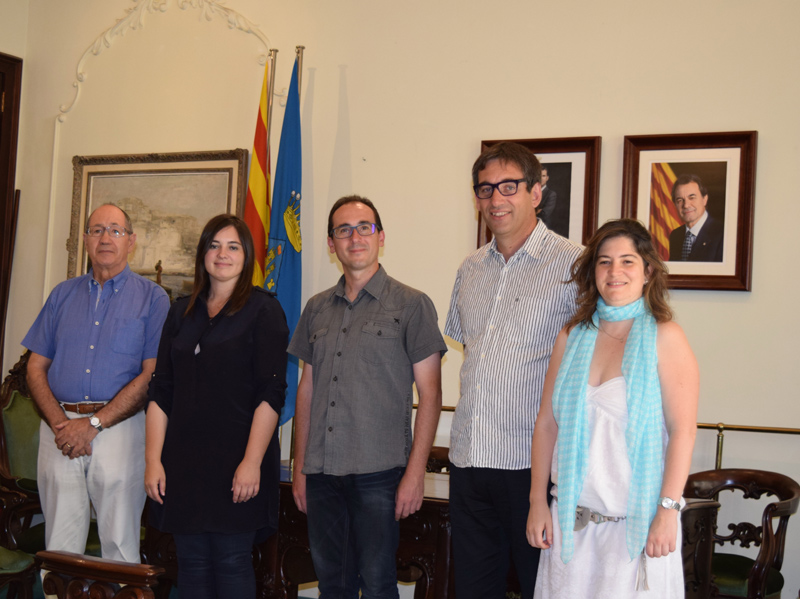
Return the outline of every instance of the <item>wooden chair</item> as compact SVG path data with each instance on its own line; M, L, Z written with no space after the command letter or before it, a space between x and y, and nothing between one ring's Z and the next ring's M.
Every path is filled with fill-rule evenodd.
M717 552L713 555L711 568L714 579L714 585L719 591L719 597L744 597L756 599L779 597L784 581L780 572L783 562L786 533L789 517L796 512L800 503L800 486L793 479L778 473L757 470L739 469L722 469L696 473L689 476L684 495L688 498L713 499L723 490L742 490L744 499L760 499L762 495L775 496L778 500L767 505L762 514L760 525L747 522L728 524L729 535L720 534L718 527L714 534L716 544L738 543L743 547L760 547L756 560L740 555ZM777 527L773 525L775 517L779 519Z
M711 596L714 588L712 581L711 566L713 556L714 534L716 527L717 515L720 505L719 501L700 499L688 499L681 513L682 541L681 550L682 554L684 577L685 599L706 599Z
M22 535L30 529L33 516L41 513L36 476L36 464L38 452L38 434L40 418L31 399L26 380L26 370L30 351L23 355L4 380L0 394L0 546L13 550L17 549Z
M0 588L7 588L6 599L32 599L37 569L34 558L22 551L13 551L0 546Z
M54 595L60 599L139 599L154 599L159 576L163 575L164 569L157 566L130 563L59 551L41 551L35 556L41 568L47 572L43 580L43 589L45 593Z

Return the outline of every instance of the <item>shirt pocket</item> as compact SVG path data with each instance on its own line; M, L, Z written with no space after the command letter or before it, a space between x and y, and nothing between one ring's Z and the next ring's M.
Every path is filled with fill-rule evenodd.
M325 344L328 328L321 328L311 333L308 339L309 344L312 350L312 360L311 362L312 366L319 366L324 359L325 353Z
M141 355L145 344L145 331L144 322L138 319L130 318L116 318L113 323L112 344L111 342L112 350L118 353L129 355Z
M516 299L506 324L507 338L512 345L524 347L551 350L556 335L563 325L563 323L558 322L557 307L552 299L548 297L521 297Z
M394 358L396 349L400 341L400 326L391 323L371 320L362 325L359 343L359 356L366 362L373 364L385 364L391 362Z

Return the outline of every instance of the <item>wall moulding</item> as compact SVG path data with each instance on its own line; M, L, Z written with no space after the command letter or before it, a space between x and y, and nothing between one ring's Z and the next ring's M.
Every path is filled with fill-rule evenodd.
M116 41L130 31L136 31L143 28L149 15L165 14L173 5L182 11L199 15L198 23L220 19L227 23L228 28L244 34L254 36L261 46L256 53L257 60L253 63L263 68L267 61L270 48L269 40L259 27L246 17L220 0L131 0L132 6L124 10L126 14L101 32L89 45L77 62L73 84L74 94L71 101L60 105L55 116L49 191L48 224L46 245L48 258L45 264L43 292L43 303L49 294L53 272L52 258L55 248L54 236L55 232L56 198L59 164L61 127L66 120L67 114L74 109L80 100L82 84L87 80L87 68L91 64L90 59L99 55L113 46Z

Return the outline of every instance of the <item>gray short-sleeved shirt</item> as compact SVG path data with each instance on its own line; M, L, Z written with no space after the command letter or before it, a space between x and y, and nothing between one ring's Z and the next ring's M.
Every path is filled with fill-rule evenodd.
M437 352L443 355L447 348L438 327L437 314L432 302L426 295L389 277L381 266L352 303L346 297L343 276L336 286L316 295L309 300L301 316L288 349L289 353L313 366L313 387L309 435L303 470L304 474L324 473L333 475L364 474L406 465L411 447L411 418L414 376L412 366Z

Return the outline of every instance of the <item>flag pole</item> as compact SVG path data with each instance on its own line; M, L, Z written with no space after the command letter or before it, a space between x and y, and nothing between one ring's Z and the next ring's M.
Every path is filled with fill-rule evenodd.
M300 45L296 47L297 62L298 72L298 97L301 93L302 75L303 54L305 46Z
M304 52L305 46L300 45L295 48L297 60L298 98L301 94L302 74L303 52ZM290 454L290 472L293 473L294 459L294 441L296 429L295 426L295 417L293 416L291 420Z
M270 134L272 122L273 94L274 90L275 74L276 62L278 50L273 48L269 50L269 61L271 66L269 76L267 95L267 112L268 116L267 123L267 144L269 147Z

